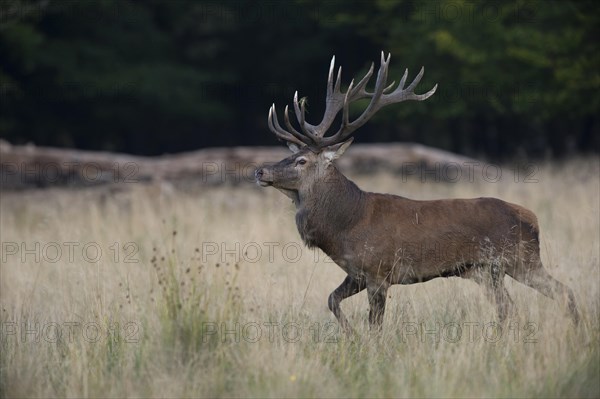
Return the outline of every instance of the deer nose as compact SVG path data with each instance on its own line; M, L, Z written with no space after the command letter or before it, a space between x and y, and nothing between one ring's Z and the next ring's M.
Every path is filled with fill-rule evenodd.
M262 177L264 173L264 172L263 168L260 168L255 171L255 178L258 180L260 180Z

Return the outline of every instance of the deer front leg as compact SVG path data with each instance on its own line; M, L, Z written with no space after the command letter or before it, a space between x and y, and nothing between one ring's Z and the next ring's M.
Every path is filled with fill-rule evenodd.
M369 285L367 288L369 304L370 305L369 318L370 329L380 331L382 326L385 309L388 286L387 284L377 284L373 285Z
M331 311L339 322L342 329L346 334L352 334L352 329L342 311L340 305L341 301L362 291L366 286L364 280L359 280L348 275L339 287L334 290L330 295L328 299L328 306Z

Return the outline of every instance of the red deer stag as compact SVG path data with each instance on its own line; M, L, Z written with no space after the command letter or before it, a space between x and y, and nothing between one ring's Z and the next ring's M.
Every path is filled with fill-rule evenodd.
M264 166L256 170L255 175L258 185L275 187L293 200L296 207L296 222L301 238L308 247L321 249L347 273L345 280L328 297L328 306L346 332L352 331L340 307L341 301L366 289L370 306L369 321L371 327L381 328L388 289L392 284L409 284L427 281L439 277L457 276L471 279L485 286L488 297L496 302L499 318L505 320L512 302L504 286L505 274L551 298L565 298L574 321L580 319L572 290L549 275L540 261L538 222L530 210L495 198L451 199L420 201L394 195L365 192L339 172L333 161L341 156L352 142L352 133L364 124L383 106L408 100L422 101L433 95L438 85L425 94L415 94L414 90L424 74L424 68L406 88L407 69L396 89L386 83L390 58L382 53L380 66L373 92L367 91L366 86L373 72L374 65L356 85L353 80L345 93L341 91L341 66L334 81L334 56L330 66L324 116L318 126L306 122L304 102L299 102L297 91L294 97L294 109L300 131L291 124L287 106L284 112L285 129L279 124L274 103L269 111L268 121L269 129L293 151L292 155L271 166ZM349 115L349 104L360 99L371 99L362 115L351 121ZM341 110L341 126L333 135L325 135Z

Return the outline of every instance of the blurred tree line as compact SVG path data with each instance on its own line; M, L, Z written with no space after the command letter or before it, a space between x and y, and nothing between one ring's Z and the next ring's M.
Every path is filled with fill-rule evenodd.
M576 152L599 151L600 30L600 12L596 0L558 1L387 0L335 1L302 0L272 1L220 0L216 1L150 0L17 0L0 2L0 70L1 92L0 136L12 142L128 152L138 154L156 154L214 146L277 144L266 123L268 106L274 101L281 112L296 90L308 98L308 119L316 123L322 114L328 65L332 54L344 68L343 83L364 74L373 60L378 68L380 50L392 53L390 80L400 78L407 66L411 80L423 64L427 69L417 92L424 92L439 82L438 92L426 102L387 107L358 133L357 142L414 141L470 155L504 158L522 154L559 156ZM352 107L357 114L362 103Z

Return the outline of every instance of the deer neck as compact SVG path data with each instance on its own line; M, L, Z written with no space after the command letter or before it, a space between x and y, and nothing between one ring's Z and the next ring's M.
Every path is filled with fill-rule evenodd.
M356 224L360 219L364 211L365 193L342 174L332 165L324 178L320 179L309 187L299 190L295 203L297 211L296 216L296 224L302 239L308 247L318 247L329 254L342 235Z

